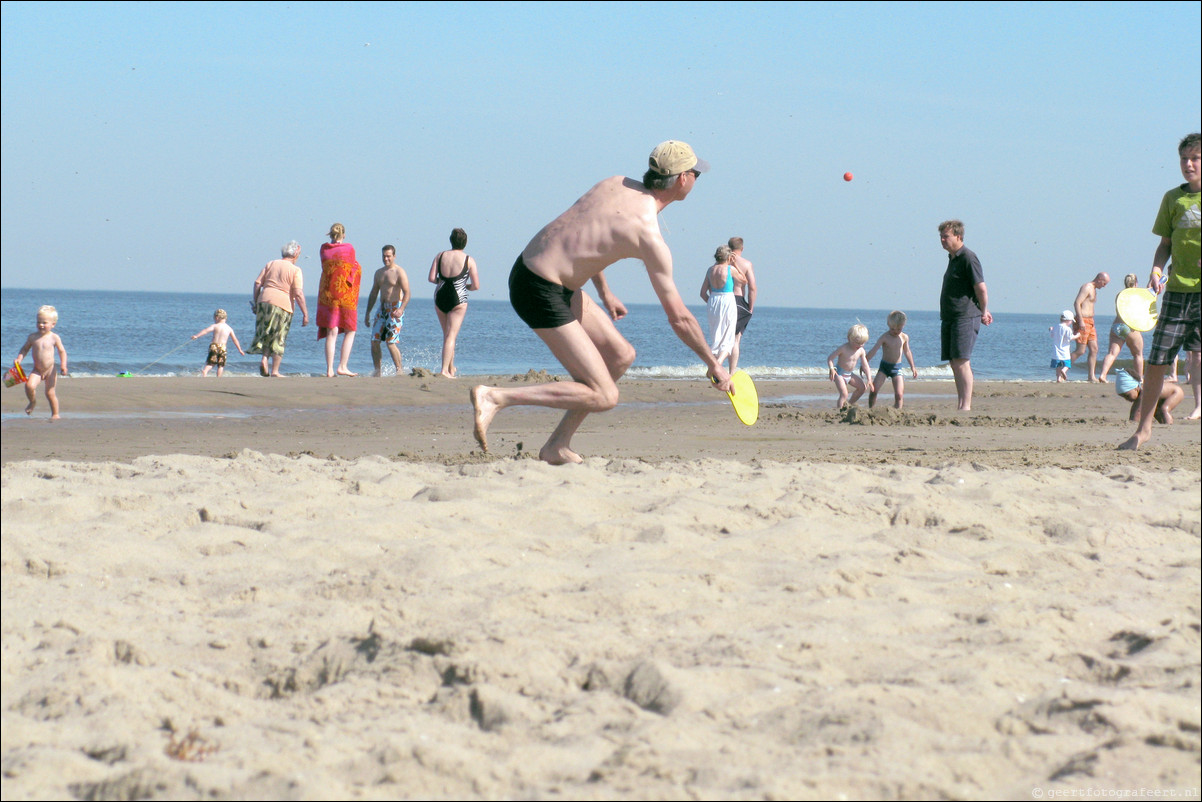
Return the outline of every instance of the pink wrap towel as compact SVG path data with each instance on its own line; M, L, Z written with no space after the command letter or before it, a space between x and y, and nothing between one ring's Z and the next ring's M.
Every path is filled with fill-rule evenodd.
M318 340L326 337L328 329L335 328L343 332L357 330L357 306L359 298L361 271L353 246L348 243L326 243L321 246L322 271L319 288L316 320Z

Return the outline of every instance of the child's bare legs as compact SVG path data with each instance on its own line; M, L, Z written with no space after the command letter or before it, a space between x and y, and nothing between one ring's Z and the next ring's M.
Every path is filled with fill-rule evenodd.
M847 384L840 374L836 373L831 380L836 384L839 394L836 406L839 410L847 405L849 392Z
M207 363L202 367L201 376L203 377L207 377L212 366ZM218 374L220 377L220 368Z
M36 391L39 385L44 385L44 390L51 412L51 420L59 419L59 406L56 393L56 382L57 376L52 370L44 380L40 374L31 374L25 384L25 390L28 401L25 411L27 415L31 415L36 406Z
M222 377L224 370L224 366L218 364L216 371L216 377L218 378Z
M874 408L880 389L883 385L883 381L886 376L879 370L874 377L873 387L869 392L869 408Z
M857 373L851 377L847 382L855 389L848 401L848 404L855 404L858 400L867 390L863 380Z
M27 415L31 415L36 406L36 390L41 381L41 375L34 373L29 375L24 387L28 403L24 410Z
M895 400L894 407L900 410L903 406L904 400L904 378L900 373L892 378Z

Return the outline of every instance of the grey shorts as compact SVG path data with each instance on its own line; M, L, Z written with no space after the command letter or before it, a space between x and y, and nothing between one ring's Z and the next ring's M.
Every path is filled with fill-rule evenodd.
M1202 294L1165 291L1153 337L1152 347L1146 362L1151 365L1170 365L1183 347L1187 351L1197 351L1202 349Z
M974 316L941 320L941 361L950 361L954 359L970 359L981 324L981 316Z

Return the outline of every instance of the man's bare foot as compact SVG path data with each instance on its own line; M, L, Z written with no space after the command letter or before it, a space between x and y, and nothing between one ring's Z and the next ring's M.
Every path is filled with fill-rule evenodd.
M1146 442L1147 437L1141 437L1139 433L1137 432L1126 441L1118 446L1118 450L1136 450Z
M575 464L583 463L583 457L570 449L566 448L555 448L545 445L539 454L539 459L552 465Z
M471 389L469 396L473 407L474 419L474 435L483 452L488 452L487 437L487 430L498 409L495 403L487 399L488 387L481 385Z

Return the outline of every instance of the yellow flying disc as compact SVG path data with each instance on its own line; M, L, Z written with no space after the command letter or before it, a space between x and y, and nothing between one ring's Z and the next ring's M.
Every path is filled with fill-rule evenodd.
M738 370L731 375L732 391L727 394L740 421L749 426L755 424L758 419L759 406L757 390L749 374L742 370Z
M1116 298L1116 313L1125 324L1135 331L1145 332L1154 328L1158 318L1158 312L1156 304L1157 297L1155 293L1148 288L1133 288L1123 289Z

